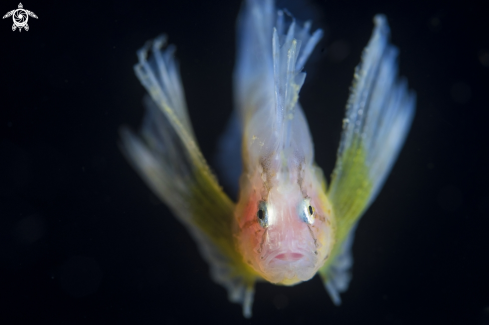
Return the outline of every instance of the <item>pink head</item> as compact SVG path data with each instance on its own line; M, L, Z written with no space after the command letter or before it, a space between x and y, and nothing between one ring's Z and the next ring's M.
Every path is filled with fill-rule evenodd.
M301 182L290 182L290 175L276 175L272 186L266 186L272 183L263 181L263 176L258 173L253 177L247 177L241 180L241 187L240 198L236 214L238 221L238 231L237 236L239 248L246 262L252 266L257 273L270 282L289 285L310 279L324 263L328 256L333 245L332 226L330 220L331 210L321 187L320 180L314 179L313 166L310 170L305 172Z

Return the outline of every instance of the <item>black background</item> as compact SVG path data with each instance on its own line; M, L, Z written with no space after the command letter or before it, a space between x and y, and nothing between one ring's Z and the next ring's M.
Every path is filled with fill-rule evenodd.
M489 324L488 233L489 203L488 177L489 155L487 141L489 98L489 26L483 1L448 2L444 1L315 1L312 5L316 23L327 31L327 37L320 43L300 97L315 141L316 160L328 175L333 168L345 105L353 71L370 36L374 13L386 13L392 30L392 42L400 48L400 70L418 96L416 115L410 134L384 189L361 221L354 244L353 280L340 308L332 305L318 277L294 287L281 287L263 283L257 285L252 320L242 319L240 306L228 302L225 291L210 280L207 267L185 229L169 214L126 162L117 147L119 126L125 124L137 129L143 114L141 101L144 91L131 69L136 62L135 51L152 38L165 31L176 46L191 119L204 155L210 159L232 108L231 78L234 60L235 23L240 1L120 1L107 2L89 1L23 2L24 8L33 11L39 18L29 18L30 31L11 32L11 17L0 22L0 324L183 324L211 322L215 324L339 324L356 323L379 324ZM17 8L18 2L2 1L0 15Z

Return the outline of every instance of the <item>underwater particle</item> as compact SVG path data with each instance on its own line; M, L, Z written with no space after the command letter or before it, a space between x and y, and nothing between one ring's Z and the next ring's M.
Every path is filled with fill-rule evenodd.
M275 296L272 301L274 305L277 309L284 309L288 304L288 299L285 295L281 294L279 294Z
M464 82L458 82L454 84L453 84L451 88L451 93L452 99L456 102L460 104L464 104L468 102L470 100L471 96L471 88Z
M60 267L58 279L60 287L70 296L76 298L81 298L95 293L100 285L102 280L102 271L96 260L90 257L82 256L72 256L66 260L66 262Z
M479 50L478 57L480 62L483 66L488 67L489 67L489 50L481 50L480 52Z
M443 188L439 191L437 200L439 205L443 210L451 212L458 209L462 204L463 200L461 191L455 186L450 185Z

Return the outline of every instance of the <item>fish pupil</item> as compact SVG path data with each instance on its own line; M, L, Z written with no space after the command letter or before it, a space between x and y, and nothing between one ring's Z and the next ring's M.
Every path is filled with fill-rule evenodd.
M313 214L313 210L312 206L308 205L310 206L308 207L310 215L312 215Z
M259 209L258 212L258 218L261 220L263 220L264 216L263 210Z

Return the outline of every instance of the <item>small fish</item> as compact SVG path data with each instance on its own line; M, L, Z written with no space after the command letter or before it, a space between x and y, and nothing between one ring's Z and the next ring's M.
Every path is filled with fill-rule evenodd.
M149 42L137 52L139 63L135 65L136 75L149 93L145 98L146 113L140 134L136 135L125 127L121 129L122 149L128 159L148 185L188 229L197 243L203 257L209 265L212 279L227 289L231 302L242 304L244 317L251 317L255 282L263 280L282 285L293 285L310 279L319 272L327 291L336 305L341 304L340 293L347 290L351 277L352 256L351 249L358 220L377 196L396 159L408 133L415 111L415 94L408 89L406 80L397 77L397 49L388 43L389 29L385 16L375 15L375 28L354 75L353 85L348 103L335 168L328 186L321 170L314 162L313 144L306 118L298 99L306 75L302 70L309 56L322 36L322 30L311 31L311 22L299 23L285 10L276 10L273 0L245 0L238 19L237 36L238 40L237 59L234 75L235 111L220 146L224 180L240 190L236 204L225 194L200 151L188 115L182 83L174 53L175 47L167 44L166 35Z

